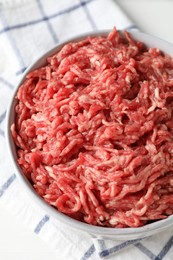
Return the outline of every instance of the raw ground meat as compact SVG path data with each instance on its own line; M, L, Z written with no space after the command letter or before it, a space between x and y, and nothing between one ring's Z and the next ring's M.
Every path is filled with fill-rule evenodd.
M31 182L36 191L46 202L73 218L94 225L119 228L130 227L138 227L154 221L166 218L173 213L173 59L156 48L147 48L143 43L134 41L128 33L121 34L115 29L106 37L89 37L79 42L71 42L67 44L56 54L48 58L45 66L29 73L17 92L16 119L11 128L13 137L17 148L18 162L23 172Z

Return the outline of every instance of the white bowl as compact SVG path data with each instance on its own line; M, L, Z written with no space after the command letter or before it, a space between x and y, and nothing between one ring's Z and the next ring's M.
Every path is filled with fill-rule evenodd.
M157 233L164 230L173 225L173 215L163 220L160 220L144 226L136 228L112 228L96 226L90 225L86 223L81 222L71 218L63 214L45 202L35 191L31 184L23 174L17 162L16 148L11 134L10 127L14 121L15 115L14 106L15 108L16 102L15 97L18 89L28 73L29 72L46 64L46 58L54 54L65 44L70 41L78 41L90 35L94 36L103 35L107 35L109 31L101 31L94 33L84 34L57 45L54 48L43 55L33 64L27 69L17 87L15 92L12 97L7 114L7 125L6 136L9 153L16 173L21 183L22 188L29 194L31 198L37 205L41 207L45 210L47 214L53 217L57 220L74 229L85 232L100 238L118 240L127 240L141 238L149 236ZM158 38L141 32L134 31L130 33L135 40L138 40L144 43L149 47L156 47L173 57L173 45L165 41Z

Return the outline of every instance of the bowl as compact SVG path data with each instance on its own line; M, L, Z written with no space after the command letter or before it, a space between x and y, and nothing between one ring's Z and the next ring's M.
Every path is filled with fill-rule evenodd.
M85 232L91 235L99 238L117 240L129 240L147 237L162 231L173 225L173 215L163 220L159 220L141 227L133 228L110 228L90 225L79 221L69 217L65 215L46 203L35 191L31 184L23 174L17 162L16 148L11 134L10 127L14 121L15 115L14 108L16 104L15 96L19 87L29 72L40 67L44 66L46 62L46 58L56 53L62 46L68 42L74 41L78 41L88 36L96 36L100 35L105 36L110 32L108 31L100 31L98 32L90 33L81 35L75 38L70 39L67 41L59 44L49 51L44 54L37 60L26 70L15 91L11 99L8 110L7 115L7 122L6 137L10 158L12 162L17 176L21 183L23 190L27 192L32 200L40 207L44 209L47 214L51 216L56 220L71 228L78 231ZM149 47L156 47L173 57L173 45L163 40L153 36L137 31L129 32L135 40L138 40L144 43Z

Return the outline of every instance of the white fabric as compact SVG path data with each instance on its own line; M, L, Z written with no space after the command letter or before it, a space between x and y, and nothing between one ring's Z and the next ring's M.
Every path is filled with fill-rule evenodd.
M6 109L12 93L24 70L30 64L46 51L51 48L57 43L84 32L101 29L111 29L115 24L118 29L133 28L133 23L122 11L114 0L87 0L89 1L69 0L58 1L50 0L7 0L1 2L0 9L0 171L0 202L4 205L39 236L44 240L55 250L62 253L66 259L105 259L103 258L115 259L115 254L117 259L156 259L156 257L161 251L160 260L165 254L167 259L171 259L172 232L172 230L162 234L162 242L159 235L140 241L127 241L123 242L119 241L100 240L93 238L86 234L80 234L76 231L68 229L46 214L39 206L35 204L24 190L16 176L13 168L10 164L4 137L5 133L5 117Z

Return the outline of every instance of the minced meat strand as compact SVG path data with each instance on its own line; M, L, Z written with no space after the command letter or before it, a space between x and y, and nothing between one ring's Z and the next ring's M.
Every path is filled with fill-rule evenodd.
M81 221L94 225L119 228L130 227L138 227L154 221L166 218L173 213L173 59L156 48L148 48L142 43L134 40L128 32L120 33L114 28L107 37L100 36L87 38L78 42L70 42L54 55L48 58L45 66L28 73L17 93L16 118L11 130L17 148L18 162L24 174L30 181L38 194L48 203L64 214Z

